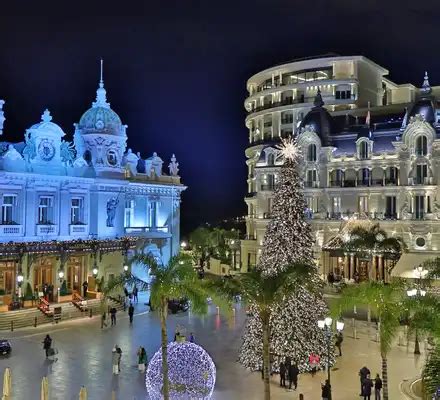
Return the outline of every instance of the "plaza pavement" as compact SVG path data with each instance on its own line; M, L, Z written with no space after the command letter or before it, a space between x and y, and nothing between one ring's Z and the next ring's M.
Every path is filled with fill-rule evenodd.
M87 387L90 400L110 400L112 390L116 391L118 400L133 400L148 399L144 383L144 378L137 370L136 352L139 345L145 346L150 359L160 344L160 329L157 314L148 312L142 298L137 308L133 326L129 327L127 314L119 312L117 326L101 330L99 318L66 321L54 326L50 325L0 334L11 339L13 350L10 358L0 359L0 372L6 367L11 367L13 383L13 400L39 400L40 381L44 374L48 376L50 388L50 399L77 400L81 384ZM213 400L263 399L263 389L260 372L251 373L235 362L245 320L244 310L238 304L235 316L230 322L217 315L215 307L211 307L208 315L199 318L188 313L169 316L169 339L173 338L176 326L184 327L187 334L194 332L197 343L203 346L210 354L217 366L217 380ZM380 371L381 363L373 327L368 338L365 323L358 323L358 339L353 339L351 325L347 323L343 345L343 357L337 359L337 363L332 371L333 400L346 400L359 399L359 387L358 370L366 364L373 374ZM406 399L399 389L401 381L416 376L423 364L422 356L414 357L411 347L395 346L389 357L390 400ZM278 375L273 376L272 399L296 400L302 392L305 400L320 399L320 384L325 378L325 372L319 372L313 378L309 375L300 375L298 391L288 391L278 387ZM59 352L58 361L54 363L46 361L41 343L46 333L50 333ZM114 377L111 372L111 351L115 343L123 350L121 375Z

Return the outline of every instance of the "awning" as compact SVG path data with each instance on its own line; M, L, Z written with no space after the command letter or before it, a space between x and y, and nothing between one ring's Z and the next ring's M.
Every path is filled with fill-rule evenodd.
M391 275L395 277L410 278L414 278L413 271L414 268L422 263L427 260L435 258L440 256L439 252L429 252L423 251L421 252L417 252L403 253L399 260L391 271Z

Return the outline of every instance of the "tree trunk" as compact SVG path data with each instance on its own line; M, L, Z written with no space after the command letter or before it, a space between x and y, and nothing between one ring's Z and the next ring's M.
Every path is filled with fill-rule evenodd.
M161 339L162 361L162 367L163 385L162 389L163 393L163 400L170 400L169 387L168 371L167 352L168 339L167 336L167 326L166 322L168 309L168 302L165 298L162 302L160 310L159 309L161 328Z
M382 354L382 373L383 393L383 400L388 400L388 370L387 359L385 354Z
M270 361L270 334L269 317L264 315L262 317L263 341L263 368L264 390L264 400L270 400L270 368L271 370Z
M418 330L416 328L415 335L415 344L414 353L415 355L419 355L421 354L420 349L419 338L418 334Z

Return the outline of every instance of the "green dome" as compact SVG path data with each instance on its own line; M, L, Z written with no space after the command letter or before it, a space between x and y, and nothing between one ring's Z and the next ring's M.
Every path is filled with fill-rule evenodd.
M80 119L78 126L82 134L103 134L119 136L125 136L125 131L120 118L115 112L108 107L104 106L95 106L95 105L85 112Z

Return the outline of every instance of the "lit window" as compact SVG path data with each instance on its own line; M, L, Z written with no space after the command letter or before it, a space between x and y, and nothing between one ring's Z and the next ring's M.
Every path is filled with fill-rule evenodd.
M39 201L38 216L38 224L52 224L53 222L53 197L49 196L41 196Z
M316 161L317 157L317 149L315 144L311 144L308 146L307 153L307 161L312 161L312 162Z
M416 165L416 184L425 184L427 176L428 171L427 166L427 164L420 164Z
M2 218L1 222L3 225L8 224L16 224L16 216L17 196L15 195L3 195L2 208Z
M362 159L368 159L369 157L369 152L368 145L367 141L362 141L359 145L359 158Z
M267 157L267 165L272 166L274 165L275 161L275 157L273 153L270 153Z
M416 142L416 155L422 156L426 156L428 151L427 150L427 137L424 135L420 135L422 136L417 137Z
M124 227L132 227L134 224L134 200L126 200L125 203L124 223Z
M72 198L71 201L71 215L70 213L71 224L75 225L76 224L80 224L84 223L84 208L83 206L84 202L83 198Z

